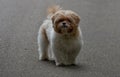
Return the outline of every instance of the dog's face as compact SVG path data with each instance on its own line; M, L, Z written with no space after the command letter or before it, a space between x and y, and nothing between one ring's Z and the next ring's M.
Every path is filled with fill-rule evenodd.
M76 30L78 26L80 21L80 17L75 13L69 10L61 10L57 12L52 16L52 21L54 30L58 33L63 34L68 34L72 33Z

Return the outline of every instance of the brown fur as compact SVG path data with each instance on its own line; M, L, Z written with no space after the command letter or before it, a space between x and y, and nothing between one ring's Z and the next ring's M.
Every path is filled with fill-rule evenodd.
M40 28L40 30L38 36L38 43L39 49L38 47L39 55L39 60L51 59L51 57L53 61L54 59L57 66L64 64L62 65L68 65L75 64L75 60L81 49L82 45L82 36L79 24L80 20L80 17L74 12L70 10L62 10L59 6L55 6L53 7L48 9L48 14L49 14L47 19L45 20L43 24ZM49 52L51 53L48 53Z
M48 11L48 15L54 14L55 13L60 10L61 10L60 6L53 6L49 8L48 7L47 13Z
M75 13L69 10L64 11L66 10L60 10L58 11L54 14L53 15L51 19L52 19L54 30L58 33L64 34L64 31L62 31L61 24L61 23L65 22L67 25L68 26L66 30L67 30L67 32L73 35L73 34L76 35L75 33L77 32L77 28L79 24L80 20L80 17Z
M44 39L44 41L45 39L47 43L48 41L48 40L45 29L44 29L42 25L41 28L42 35Z

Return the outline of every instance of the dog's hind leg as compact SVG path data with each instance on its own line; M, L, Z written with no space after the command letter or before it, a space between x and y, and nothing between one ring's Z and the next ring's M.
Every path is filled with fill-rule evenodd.
M44 29L40 28L38 35L38 48L39 56L39 60L48 60L48 45L49 43Z

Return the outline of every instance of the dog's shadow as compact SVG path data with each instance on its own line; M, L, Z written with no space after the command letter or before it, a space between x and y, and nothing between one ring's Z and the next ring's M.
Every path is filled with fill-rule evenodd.
M55 61L51 61L45 60L47 61L39 61L43 64L49 66L52 68L52 67L55 68L63 69L70 70L79 70L80 72L80 70L84 71L88 69L88 65L87 65L84 63L79 63L71 65L63 65L57 66L55 65Z

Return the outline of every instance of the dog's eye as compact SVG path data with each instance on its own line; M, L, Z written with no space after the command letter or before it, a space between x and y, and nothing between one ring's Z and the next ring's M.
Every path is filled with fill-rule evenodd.
M72 23L72 20L68 19L68 22L71 23Z
M65 21L64 20L64 19L60 19L59 22Z

